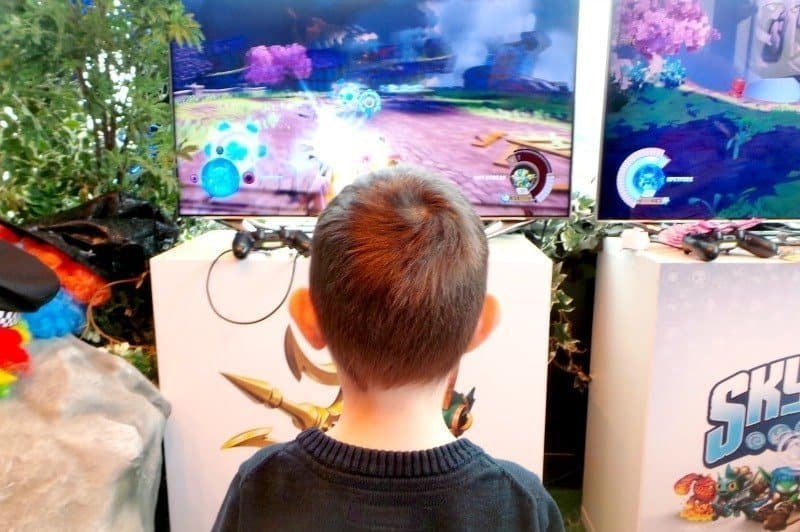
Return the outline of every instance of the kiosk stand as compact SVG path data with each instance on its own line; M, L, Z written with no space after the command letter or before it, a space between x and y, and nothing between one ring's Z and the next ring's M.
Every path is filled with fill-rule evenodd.
M769 483L790 468L800 478L795 430L800 429L800 308L800 266L777 259L759 259L738 251L707 264L661 245L639 252L622 249L620 239L607 239L598 261L594 321L582 514L587 530L598 532L737 530L761 530L763 524L754 518L768 518L775 508L763 504L777 493ZM791 507L788 524L797 519L798 508ZM763 515L746 518L764 506Z
M287 335L287 328L293 327L285 304L269 319L247 327L226 322L213 313L206 296L206 280L211 262L232 245L233 231L215 231L203 235L153 259L151 265L161 391L173 407L165 433L165 456L172 531L209 530L237 467L255 452L254 446L293 439L299 430L292 423L291 408L270 408L252 400L240 389L253 381L239 380L239 388L220 373L266 382L258 384L279 391L285 403L303 409L303 403L325 407L333 404L339 388L331 383L327 353L311 350L299 333ZM474 387L473 425L463 434L497 457L513 460L541 475L543 460L548 337L552 265L549 259L519 234L490 239L489 291L499 298L502 318L497 330L482 346L464 357L454 390L465 395ZM242 262L229 254L219 260L209 279L209 292L219 313L233 320L248 321L262 316L278 305L288 288L294 259L293 252L283 249L266 254L253 252ZM293 288L307 285L308 259L297 259ZM249 445L222 449L224 443Z

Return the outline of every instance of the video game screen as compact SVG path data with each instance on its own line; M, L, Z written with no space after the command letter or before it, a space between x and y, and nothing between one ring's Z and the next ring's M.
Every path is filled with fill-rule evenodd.
M315 216L347 184L366 172L397 164L410 164L431 170L456 184L475 206L480 215L487 218L560 217L569 213L574 83L577 48L578 0L269 0L183 0L187 10L198 20L205 38L202 48L172 45L171 67L181 215L215 216Z
M800 0L615 0L599 191L599 218L609 220L751 219L800 219Z

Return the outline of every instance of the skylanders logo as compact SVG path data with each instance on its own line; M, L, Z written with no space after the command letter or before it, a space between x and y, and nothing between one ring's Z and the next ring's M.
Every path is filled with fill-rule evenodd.
M780 450L782 436L800 430L800 355L795 355L744 371L738 372L718 383L713 387L710 395L707 419L713 428L705 433L703 463L709 468L749 455L758 455L768 450Z

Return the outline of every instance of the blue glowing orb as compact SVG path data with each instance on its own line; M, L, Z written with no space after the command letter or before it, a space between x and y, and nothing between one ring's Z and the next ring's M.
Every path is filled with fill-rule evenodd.
M638 196L643 197L654 197L657 192L666 184L666 177L662 168L656 164L644 164L633 175L632 183Z
M229 196L235 193L239 190L240 182L239 173L236 167L230 160L223 158L216 158L205 164L202 170L201 181L202 188L213 198L221 198Z
M235 141L231 141L227 146L226 153L227 153L227 157L235 161L242 161L246 158L248 154L248 150L246 146L240 143Z
M377 92L368 88L360 94L358 100L358 106L359 110L368 117L371 117L381 110L381 99Z

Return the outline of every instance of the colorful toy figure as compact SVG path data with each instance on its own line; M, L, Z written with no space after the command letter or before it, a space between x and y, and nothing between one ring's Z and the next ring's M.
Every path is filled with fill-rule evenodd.
M756 496L753 487L753 474L748 466L734 467L727 465L724 475L718 475L717 486L717 499L712 505L717 517L738 517L742 512L748 518L753 518L755 514L754 508L761 503L755 500Z
M17 379L14 375L5 371L0 370L0 399L7 397L10 395L12 388Z
M717 492L717 484L711 476L691 473L686 475L677 481L674 486L674 490L677 495L688 495L691 491L691 495L685 503L680 515L684 519L691 521L711 521L717 518L712 505L715 500Z
M8 397L11 393L18 379L17 375L27 373L30 368L30 358L24 346L30 339L30 334L27 329L24 321L18 321L13 327L0 327L0 399Z
M781 467L768 472L761 467L754 481L756 490L764 490L768 487L769 493L765 504L759 506L753 518L763 523L763 528L767 530L782 530L800 519L795 513L800 507L800 470L789 467Z

